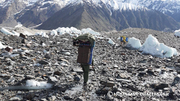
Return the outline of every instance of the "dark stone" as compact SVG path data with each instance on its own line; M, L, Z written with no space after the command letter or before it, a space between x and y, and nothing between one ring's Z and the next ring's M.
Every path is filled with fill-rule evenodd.
M44 57L47 59L51 59L51 56L48 54L47 53Z
M134 85L129 85L125 88L131 89L133 91L139 91L139 89Z
M60 75L63 74L59 71L56 71L55 70L54 75Z
M24 97L29 100L33 100L34 96L35 98L35 93L29 93Z
M118 90L118 88L113 88L112 91L114 93L116 93Z
M84 101L82 99L78 98L74 101Z
M100 96L101 95L107 95L108 91L110 91L110 89L106 87L101 89L100 89L96 91L96 94Z
M34 55L30 53L25 53L25 55L30 57L34 57Z
M148 69L147 72L149 75L155 75L154 71L152 69Z
M104 69L102 69L101 73L104 74L108 71Z
M179 83L180 83L180 76L179 78L178 76L174 78L172 85L173 86Z
M74 100L72 98L68 96L64 96L64 99L67 100Z
M27 43L27 40L26 39L22 39L21 43Z
M78 97L75 101L85 101L85 98L84 100L82 96Z
M80 76L79 78L76 74L74 77L74 81L75 81L79 82L80 80Z
M138 62L141 63L147 63L147 60L145 59L141 61Z
M103 66L106 66L106 63L102 63Z
M177 62L180 63L180 59L178 59Z
M180 63L175 63L176 66L180 68Z
M144 70L143 72L141 72L137 75L141 77L146 75L147 74Z
M44 65L50 64L49 63L43 60L42 60L38 62L39 64Z
M177 100L177 97L173 90L171 88L169 95L167 97L172 100Z
M168 87L168 84L161 83L163 84L151 84L151 87L154 88L155 91L158 91L159 89L163 89Z
M55 90L57 90L63 92L64 92L69 88L65 86L55 85L55 87L54 85L52 89Z
M7 66L11 66L12 65L12 61L8 61L6 64Z
M143 71L147 68L140 68L136 71Z
M27 38L27 36L21 33L20 34L19 36L25 39Z
M12 52L14 50L11 48L7 47L4 49L8 52Z
M180 74L180 70L177 70L177 73Z
M100 81L100 84L106 87L113 87L115 85L114 82L110 82Z

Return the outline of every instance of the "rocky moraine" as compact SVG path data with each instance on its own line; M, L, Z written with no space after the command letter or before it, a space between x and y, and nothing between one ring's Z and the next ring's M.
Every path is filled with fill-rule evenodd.
M152 101L173 100L175 101L180 100L180 56L174 56L170 58L161 58L143 54L137 50L132 50L120 45L119 36L124 35L128 37L134 37L140 39L143 43L149 34L151 34L157 38L160 42L165 44L168 46L176 48L179 53L180 51L180 39L176 37L175 38L173 33L168 33L146 29L136 29L130 28L116 32L101 32L103 39L96 39L96 45L94 49L94 68L90 69L88 86L83 87L83 74L82 70L77 62L77 47L74 47L72 43L72 36L67 33L67 34L56 36L50 36L47 38L35 35L31 36L18 36L6 35L0 32L0 41L5 45L12 47L12 48L0 49L0 87L2 91L0 91L0 100L3 101L21 101L19 100L28 101L67 101L65 100L74 101L140 101ZM18 87L25 86L27 80L46 81L52 84L52 88L46 89L39 89L34 90L32 89L27 90L20 89L14 90L9 88L14 86ZM106 41L109 36L116 44L116 47L114 47ZM2 89L3 88L7 88L9 89Z

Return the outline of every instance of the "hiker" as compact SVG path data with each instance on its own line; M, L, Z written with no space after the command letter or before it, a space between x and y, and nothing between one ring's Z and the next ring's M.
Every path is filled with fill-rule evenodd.
M128 43L128 37L124 36L121 36L120 41L121 41L121 45L125 45L126 43L127 41Z
M77 63L80 63L84 73L83 78L84 76L84 86L86 86L88 81L89 69L89 68L92 63L92 68L94 68L93 60L92 57L93 53L93 49L95 45L95 37L94 39L93 35L89 34L84 34L77 37L77 38L73 40L73 44L74 46L78 46L78 54Z

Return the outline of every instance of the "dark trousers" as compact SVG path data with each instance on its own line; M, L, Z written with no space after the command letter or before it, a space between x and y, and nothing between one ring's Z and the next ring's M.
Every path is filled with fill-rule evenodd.
M84 78L84 83L87 83L88 79L89 71L89 64L81 64L82 70L83 68L84 76L83 74Z

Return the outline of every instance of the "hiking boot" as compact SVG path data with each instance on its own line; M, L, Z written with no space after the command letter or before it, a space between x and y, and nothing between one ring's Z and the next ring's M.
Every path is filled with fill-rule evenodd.
M87 86L87 82L85 82L84 81L83 86Z

